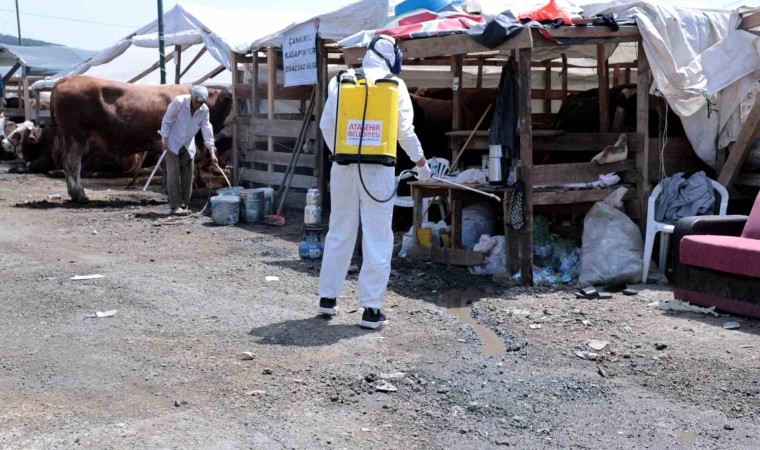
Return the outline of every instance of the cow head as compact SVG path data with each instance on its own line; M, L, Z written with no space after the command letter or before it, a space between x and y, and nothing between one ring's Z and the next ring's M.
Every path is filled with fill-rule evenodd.
M39 138L39 129L35 127L31 121L26 121L19 125L11 132L6 135L2 140L3 149L8 152L12 152L19 156L21 147L25 142L37 143Z
M230 91L226 89L218 90L210 90L210 96L208 104L209 108L210 121L216 133L225 127L225 121L232 111L232 95Z

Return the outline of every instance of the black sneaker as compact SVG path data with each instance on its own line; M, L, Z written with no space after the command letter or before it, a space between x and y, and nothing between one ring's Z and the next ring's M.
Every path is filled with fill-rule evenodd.
M361 327L371 329L378 329L388 324L388 320L381 310L377 309L370 308L366 308L363 314L361 323Z
M337 314L337 300L333 298L321 298L320 301L318 310L319 314L327 316L333 316Z

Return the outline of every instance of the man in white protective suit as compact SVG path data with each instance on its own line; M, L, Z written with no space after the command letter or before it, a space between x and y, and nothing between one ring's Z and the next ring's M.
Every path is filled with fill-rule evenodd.
M377 164L341 164L333 163L330 180L331 210L329 229L326 239L320 277L320 294L319 314L330 316L337 314L337 299L340 295L351 262L360 223L362 227L362 249L363 261L359 278L359 295L361 304L364 309L361 324L364 328L377 329L387 325L388 320L382 311L382 301L390 275L394 240L392 229L393 199L397 186L394 167ZM398 84L398 142L416 166L417 176L420 181L429 181L432 175L419 140L414 131L412 102L405 83L396 76L400 73L402 55L393 38L386 36L377 36L370 43L362 64L362 71L367 80L371 82L391 76ZM338 107L339 81L336 76L330 81L327 101L319 123L327 146L335 155L336 115Z

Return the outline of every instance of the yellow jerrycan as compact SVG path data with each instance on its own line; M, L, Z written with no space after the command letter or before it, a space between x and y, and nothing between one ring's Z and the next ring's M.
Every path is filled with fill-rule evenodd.
M378 164L395 167L396 159L398 124L398 81L390 77L379 79L373 83L357 72L355 77L341 77L339 88L336 139L334 162L344 165L353 163L368 164Z

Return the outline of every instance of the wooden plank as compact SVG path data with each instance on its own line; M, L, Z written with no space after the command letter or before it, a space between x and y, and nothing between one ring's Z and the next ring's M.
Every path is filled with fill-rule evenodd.
M242 175L243 180L271 186L280 186L284 177L284 173L248 169ZM309 189L315 181L315 177L311 176L297 174L293 174L292 179L291 188Z
M225 71L226 69L224 65L220 65L214 69L191 84L195 85L201 84L208 80L213 78Z
M434 57L448 57L458 55L470 55L482 53L487 54L506 54L513 49L533 47L533 37L531 33L520 33L497 47L489 48L480 44L465 34L459 34L401 41L398 45L407 59ZM366 47L351 47L344 49L344 59L347 65L353 65L360 64L366 51Z
M267 67L268 71L267 80L267 118L271 124L274 118L275 97L275 87L277 83L276 77L277 57L276 50L272 47L267 47ZM269 152L274 152L274 140L270 131L267 135L267 148ZM274 169L271 163L268 167L268 172L272 173ZM253 134L257 134L255 130Z
M258 119L250 122L250 130L253 135L270 138L279 137L296 139L299 135L302 124L302 120L292 120L274 119L270 120ZM317 125L312 121L307 132L308 139L315 139L317 134ZM274 141L272 141L272 148L274 145ZM273 147L270 151L274 151Z
M533 166L533 186L546 185L553 185L569 183L580 183L592 181L598 181L599 175L611 173L618 173L636 170L637 166L636 161L632 159L614 163L602 165L593 162L538 165Z
M613 84L612 82L613 87L616 87L620 85L620 78L621 68L620 64L614 64L613 69Z
M532 175L533 165L533 144L531 114L532 109L531 100L531 70L530 66L532 53L531 49L519 49L518 54L518 79L520 94L519 114L520 118L520 179L526 188L523 202L524 218L524 224L522 236L521 255L521 279L523 284L527 286L533 286L533 206L534 202L533 195L533 179Z
M599 107L600 117L599 115L600 132L605 132L609 131L609 73L608 62L606 58L606 52L605 45L601 44L597 46L597 70L599 91Z
M533 151L536 152L542 151L547 152L592 152L597 153L603 150L606 146L614 144L619 137L620 133L570 133L559 135L543 134L554 130L535 130L533 133ZM480 131L475 134L468 147L467 151L480 151L488 149L488 137L487 132ZM452 135L448 134L451 144L459 148L468 136ZM629 139L629 151L635 151L630 144L630 139L638 139L635 133L628 133Z
M246 158L250 163L269 164L281 166L287 166L291 158L292 154L288 152L271 152L260 150L246 152ZM302 153L299 157L297 167L314 169L316 166L316 156Z
M630 84L631 82L631 75L632 71L630 67L629 67L625 69L625 73L624 80L625 84Z
M756 95L754 104L749 114L740 131L723 168L718 178L719 182L726 187L730 187L740 172L748 155L753 142L760 132L760 94Z
M415 244L410 251L410 255L413 259L420 260L429 261L442 264L460 266L471 266L483 264L486 256L481 252L477 252L469 250L459 249L454 249L435 247L426 248Z
M637 95L637 132L642 141L640 148L642 149L636 156L637 164L641 174L641 180L637 187L637 197L640 202L640 207L643 217L646 217L647 206L649 193L648 184L649 137L649 95ZM650 88L650 70L648 62L643 46L643 42L639 41L638 45L637 92L649 92ZM641 221L642 228L646 226L645 221Z
M181 76L181 55L182 49L180 45L175 45L175 54L177 55L175 59L175 84L180 84Z
M637 26L621 26L617 31L605 26L559 26L561 27L548 29L549 34L556 39L581 39L586 40L603 39L607 42L611 43L616 41L620 42L627 41L635 41L640 39L640 33ZM540 36L539 30L532 30L535 34ZM577 42L576 45L582 45L582 42Z
M593 203L604 200L610 194L623 185L618 185L610 188L598 189L570 190L562 191L544 191L538 190L534 193L536 206L551 205L560 205L578 203ZM623 198L627 200L635 198L636 194L635 189L630 189Z
M182 71L179 76L180 79L190 70L203 55L207 50L206 46L204 45L190 62Z

